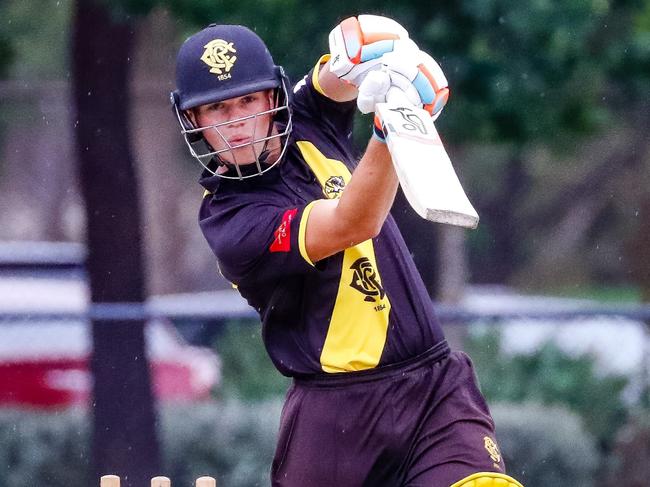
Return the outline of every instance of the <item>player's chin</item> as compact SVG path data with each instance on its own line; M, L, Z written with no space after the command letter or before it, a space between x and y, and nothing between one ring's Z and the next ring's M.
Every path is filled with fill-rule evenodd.
M234 165L245 165L253 163L258 159L259 153L257 153L250 147L246 147L244 148L236 149L227 151L221 155L221 158L228 163Z

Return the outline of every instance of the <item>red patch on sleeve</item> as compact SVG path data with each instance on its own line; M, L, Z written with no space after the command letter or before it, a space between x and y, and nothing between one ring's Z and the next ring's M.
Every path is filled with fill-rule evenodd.
M286 211L283 215L281 223L274 233L275 238L269 248L270 252L289 252L291 244L290 234L291 228L291 222L299 210L295 208Z

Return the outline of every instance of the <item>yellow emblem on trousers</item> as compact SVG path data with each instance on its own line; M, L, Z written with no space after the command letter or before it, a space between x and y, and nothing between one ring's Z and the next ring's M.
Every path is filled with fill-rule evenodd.
M497 445L494 440L487 436L484 436L484 447L488 452L492 460L498 464L501 460L501 456Z
M238 57L230 54L237 52L232 43L221 39L216 39L211 41L204 46L205 50L200 59L211 68L210 72L218 75L222 75L229 72L234 65Z

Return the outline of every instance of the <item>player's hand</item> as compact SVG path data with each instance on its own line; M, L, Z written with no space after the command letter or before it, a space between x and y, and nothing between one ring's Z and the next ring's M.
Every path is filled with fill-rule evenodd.
M358 108L363 113L374 112L377 104L386 102L389 90L400 91L400 98L407 101L410 105L422 108L428 111L435 121L439 116L449 97L448 83L438 63L421 50L415 56L393 53L388 53L382 56L382 70L369 73L359 87L359 93L357 99Z
M329 69L340 79L359 87L368 72L381 68L381 59L384 54L389 52L404 53L410 52L415 53L418 49L414 42L410 39L407 31L397 22L386 17L371 15L359 15L361 16L347 18L334 28L329 35L329 44L330 54Z

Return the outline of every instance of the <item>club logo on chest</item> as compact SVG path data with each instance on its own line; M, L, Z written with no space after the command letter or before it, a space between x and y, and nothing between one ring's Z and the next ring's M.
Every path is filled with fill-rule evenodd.
M325 183L323 190L324 193L327 198L332 199L338 198L341 195L346 183L342 176L330 176Z
M364 301L375 302L384 298L385 293L377 278L377 274L369 259L367 257L363 257L356 260L350 267L353 271L352 282L351 280L350 286L365 295Z

